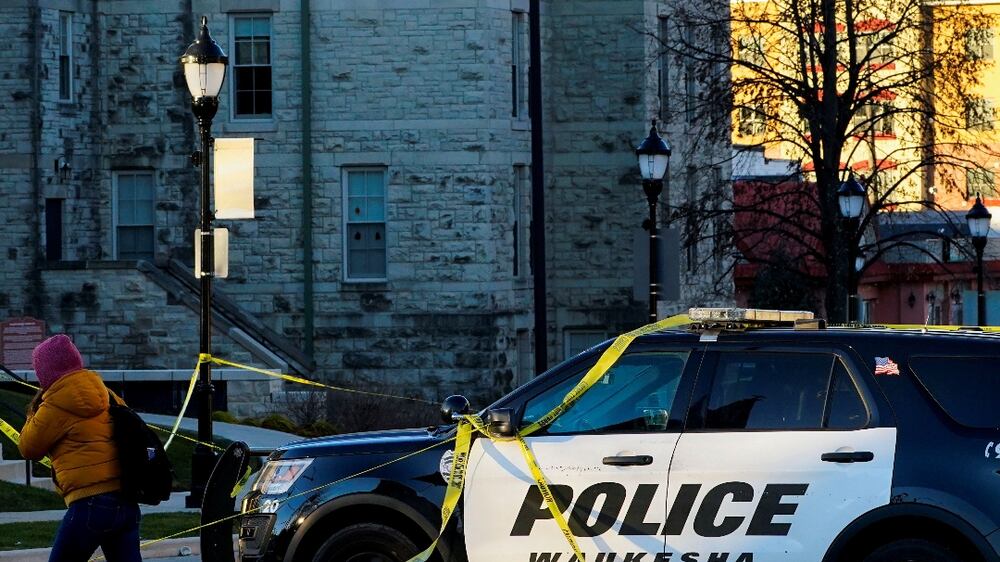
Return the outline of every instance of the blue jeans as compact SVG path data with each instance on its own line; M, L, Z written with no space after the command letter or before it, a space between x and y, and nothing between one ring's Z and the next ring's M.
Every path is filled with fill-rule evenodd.
M141 562L139 547L139 523L141 516L137 502L123 499L119 493L113 492L80 499L70 505L59 527L49 560L51 562L86 562L100 545L108 562Z

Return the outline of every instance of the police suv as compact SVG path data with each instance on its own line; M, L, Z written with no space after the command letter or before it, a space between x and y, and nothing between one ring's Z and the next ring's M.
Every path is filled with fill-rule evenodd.
M639 336L601 379L550 425L525 438L550 486L555 502L588 562L983 562L1000 560L1000 378L994 363L1000 355L1000 335L966 330L945 331L870 327L827 328L810 314L736 309L692 309L690 326ZM239 542L242 561L407 561L437 537L454 443L455 425L338 436L293 443L272 453L244 503ZM439 541L434 560L480 562L571 562L575 557L515 441L479 436L471 443L462 500ZM495 434L509 436L556 407L612 343L607 342L556 366L481 412ZM442 409L448 420L468 404L452 396Z

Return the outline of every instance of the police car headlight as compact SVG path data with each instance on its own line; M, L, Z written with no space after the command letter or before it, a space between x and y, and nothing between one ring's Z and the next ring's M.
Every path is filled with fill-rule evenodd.
M313 459L295 459L291 460L268 461L264 466L260 476L254 485L254 490L266 495L276 495L286 493L294 483L305 471L313 461Z

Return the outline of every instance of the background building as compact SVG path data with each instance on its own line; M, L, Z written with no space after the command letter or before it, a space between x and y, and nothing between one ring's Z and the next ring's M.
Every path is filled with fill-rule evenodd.
M851 101L845 96L850 87L858 101L846 128L838 170L843 181L851 172L866 185L872 216L861 238L867 257L858 292L863 303L860 319L880 323L975 323L975 270L965 216L979 192L988 206L996 206L997 119L991 94L1000 76L994 62L998 10L993 3L862 0L837 5L840 11L849 5L854 20L838 19L833 40L836 46L835 82L841 108ZM792 56L807 36L819 37L825 31L819 21L805 21L802 28L774 23L800 21L793 3L733 0L731 36L734 92L733 143L736 147L735 193L751 194L795 183L794 196L804 200L817 199L813 141L817 136L817 119L804 115L803 108L841 112L822 103L831 92L823 78L821 47L804 59ZM736 274L737 302L752 302L753 285L771 284L757 276L772 250L790 250L774 228L762 246L738 234L736 243L743 255ZM987 250L987 287L994 286L990 273L1000 270L994 227ZM826 281L829 271L806 259L799 266L802 279ZM778 92L768 80L760 80L753 69L787 75L786 92ZM1000 317L999 293L988 297L991 323ZM819 206L808 202L799 208L808 217L821 215ZM816 98L812 103L800 104L787 90ZM770 201L760 210L771 213L786 203ZM810 221L801 214L787 217L790 222ZM831 248L820 248L819 255L829 255ZM811 291L823 292L814 282Z
M541 1L541 60L531 60L528 0L393 1L389 0L36 0L0 3L0 32L14 40L0 54L0 184L6 264L0 286L0 316L43 318L50 332L69 332L93 366L126 379L186 380L197 357L197 294L190 267L198 201L198 176L189 159L198 141L178 58L194 37L197 17L208 14L211 32L230 57L230 67L213 130L216 136L256 138L256 220L217 222L230 229L230 275L214 285L217 354L352 386L385 388L434 400L459 391L481 404L534 375L536 310L544 306L547 364L644 322L646 257L640 225L646 212L633 152L653 117L698 92L674 80L677 70L658 60L657 32L668 32L669 1ZM660 313L731 299L724 269L700 271L697 256L713 252L707 241L681 251L680 234L672 234L665 267L674 287ZM283 383L222 371L230 390L223 406L245 414L279 409ZM531 64L542 64L543 183L533 187L529 75ZM669 121L664 134L689 163L724 160L728 146L693 149L682 119ZM726 182L728 169L717 166L710 178L674 163L669 201L685 198L703 182ZM532 224L532 201L537 191L544 191L544 224ZM535 302L532 289L542 274L547 282L547 301ZM544 272L531 265L544 233ZM181 384L161 382L163 390L179 401Z

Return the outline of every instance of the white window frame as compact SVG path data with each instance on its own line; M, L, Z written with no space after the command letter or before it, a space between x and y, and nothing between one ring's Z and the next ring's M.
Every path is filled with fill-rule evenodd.
M383 166L343 166L341 176L342 194L342 253L343 281L351 283L384 283L388 281L389 229L388 212L388 193L389 189L387 168ZM386 252L385 257L386 262L385 267L386 275L380 278L370 277L349 277L349 244L348 225L357 222L364 224L383 224L385 229ZM383 221L349 221L349 175L353 172L381 172L383 177Z
M274 122L275 109L274 44L274 12L242 12L229 14L229 51L231 58L227 71L228 75L230 102L230 121L241 123L264 122ZM237 103L236 96L236 55L236 19L241 18L253 18L256 17L268 17L270 31L268 36L269 54L269 65L271 69L271 112L268 116L258 115L239 116L236 112Z
M57 99L61 102L72 102L74 98L73 61L73 12L59 11L59 22L57 28L58 41L57 42L57 77L59 94ZM62 89L62 72L61 60L64 55L63 50L67 58L67 86L68 96L64 97ZM65 20L65 24L66 34L64 38L63 34L63 25Z
M119 241L118 232L119 226L145 226L143 225L120 225L118 217L119 189L119 179L121 175L148 175L152 181L152 202L153 220L150 225L153 229L153 245L152 250L155 257L156 250L156 200L157 190L156 175L153 170L147 170L138 169L134 170L115 170L112 174L112 191L111 212L113 260L123 259L119 257Z

